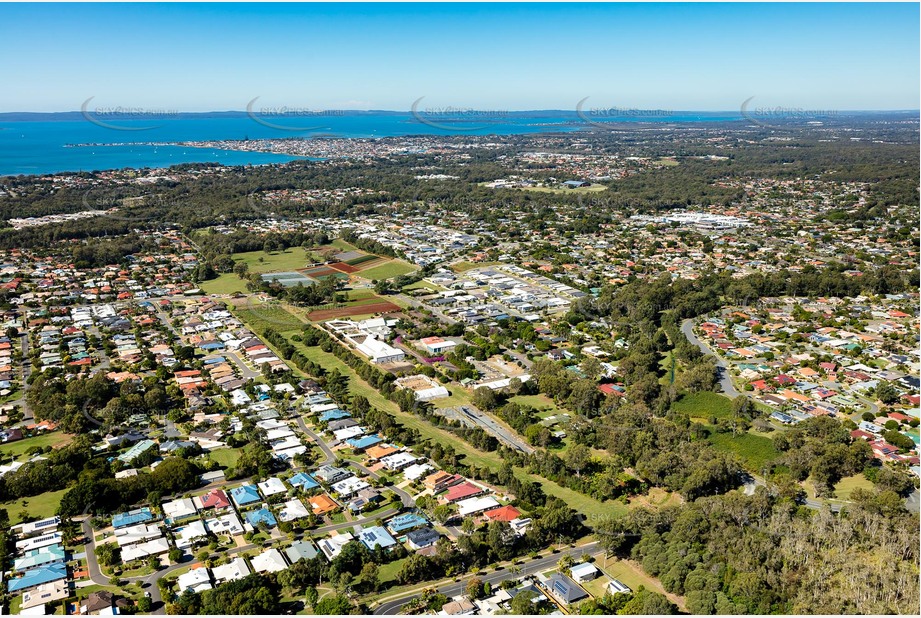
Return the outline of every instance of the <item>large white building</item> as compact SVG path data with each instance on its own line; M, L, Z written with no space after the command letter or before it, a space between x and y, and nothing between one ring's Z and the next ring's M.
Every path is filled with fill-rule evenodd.
M405 353L401 350L391 346L387 343L370 336L363 337L365 338L358 337L353 340L357 349L363 354L367 356L372 363L379 364L403 361L405 357Z

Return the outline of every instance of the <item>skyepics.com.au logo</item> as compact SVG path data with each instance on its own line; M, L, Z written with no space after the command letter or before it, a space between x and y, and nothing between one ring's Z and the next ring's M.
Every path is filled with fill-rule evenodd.
M414 120L430 127L444 131L463 132L472 132L484 130L503 122L507 122L510 114L508 110L482 110L470 108L450 106L440 107L424 107L421 102L426 98L422 96L415 100L411 106L410 113Z
M170 223L169 219L181 220L180 212L184 209L192 208L192 204L182 199L159 193L154 193L141 196L127 196L102 193L90 190L83 194L82 201L84 211L94 213L107 219L134 224L159 223ZM211 210L207 205L193 209L196 214L202 214L202 209ZM176 217L170 217L170 213L176 213Z
M89 190L82 195L81 202L87 217L95 216L140 226L145 225L181 225L191 217L202 220L223 216L230 213L244 220L257 220L272 219L278 221L286 220L281 216L275 213L270 204L261 197L253 194L239 197L234 202L210 203L200 203L184 196L160 192L154 192L139 196L133 196Z
M650 121L674 116L674 111L665 109L646 109L616 106L602 107L588 107L587 102L590 97L585 97L578 102L575 108L576 114L583 123L606 130L614 130L625 122Z
M161 127L163 120L179 118L180 111L158 108L111 106L101 106L91 107L90 103L96 96L91 96L81 104L81 113L86 120L100 127L111 130L132 132L153 130Z
M280 131L299 133L314 132L328 129L323 121L325 119L344 116L346 110L328 109L314 109L305 107L289 106L256 106L259 95L248 102L246 106L247 115L255 122L263 126ZM323 136L333 136L328 133Z
M740 112L743 118L751 123L768 129L781 130L807 126L819 126L832 119L836 118L839 114L838 110L807 109L799 107L773 106L757 106L753 102L756 97L752 96L741 103Z

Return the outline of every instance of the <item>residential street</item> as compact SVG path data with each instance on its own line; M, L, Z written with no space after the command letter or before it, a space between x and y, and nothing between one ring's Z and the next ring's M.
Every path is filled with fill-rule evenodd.
M519 570L514 573L507 566L511 563L506 563L506 568L484 575L477 576L485 583L496 584L511 577L519 577L533 574L554 568L564 555L569 555L577 558L585 554L592 554L600 550L600 545L597 541L580 546L567 548L557 553L552 553L537 560L533 560L519 566ZM387 600L374 609L374 615L394 615L399 613L402 607L418 596L418 593L410 593L391 600ZM457 582L445 583L439 586L425 586L434 587L436 591L450 597L463 593L466 587L467 582L473 575L468 573Z
M740 395L733 384L728 365L720 356L713 353L708 346L693 333L694 320L689 318L683 321L681 327L681 331L691 343L699 347L703 354L715 357L719 381L722 392L732 399Z

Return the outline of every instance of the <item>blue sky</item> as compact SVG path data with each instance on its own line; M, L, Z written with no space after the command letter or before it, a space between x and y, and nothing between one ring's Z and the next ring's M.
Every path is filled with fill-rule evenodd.
M489 110L573 109L581 98L591 97L585 106L680 110L738 110L742 101L754 96L753 105L827 110L919 108L919 5L909 4L406 4L402 5L98 4L0 4L0 54L3 64L0 111L73 111L93 95L92 105L187 111L242 109L257 95L259 106L283 106L316 109L409 109L413 101L424 95L426 107L448 106Z

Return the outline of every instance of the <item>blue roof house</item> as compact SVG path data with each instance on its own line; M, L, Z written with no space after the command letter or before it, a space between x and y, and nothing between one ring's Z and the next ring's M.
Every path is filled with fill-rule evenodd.
M230 490L231 497L238 506L242 506L261 501L261 497L256 486L252 484L247 484Z
M389 531L394 534L400 534L403 532L428 524L428 520L423 516L413 513L404 513L393 518L386 524Z
M300 472L288 479L289 484L304 491L307 491L315 488L320 487L319 483L308 474Z
M346 440L346 443L350 445L353 448L359 450L363 450L382 442L382 438L375 435L369 435L358 438L351 438Z
M277 520L269 509L265 508L261 508L246 513L245 517L248 523L254 527L258 527L260 524L264 524L269 527L273 527L277 525Z
M112 526L116 529L150 521L156 518L148 506L123 513L118 513L113 516L112 521Z
M359 540L372 551L375 547L380 546L386 549L397 544L397 542L383 527L377 526L372 526L361 530L358 534Z
M33 569L29 571L22 577L16 579L12 579L7 582L9 593L29 590L43 584L67 578L67 570L66 563L60 562L51 564Z

